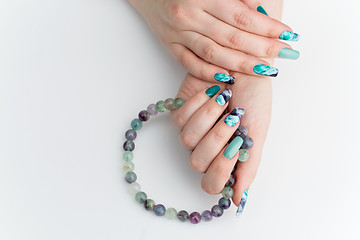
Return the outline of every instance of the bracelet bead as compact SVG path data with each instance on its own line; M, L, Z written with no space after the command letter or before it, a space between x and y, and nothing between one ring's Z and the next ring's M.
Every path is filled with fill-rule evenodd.
M136 139L137 135L136 131L132 129L128 129L130 130L127 130L125 134L125 138L128 140L131 140L132 141Z
M166 109L164 105L164 101L161 100L157 102L156 105L156 110L159 112L165 112L166 110Z
M154 200L150 199L146 199L148 200L145 200L144 205L145 209L149 211L152 211L154 209L155 205L155 204Z
M152 116L154 116L158 114L158 111L156 109L156 105L154 104L150 104L147 108L148 113Z
M211 221L213 217L211 211L207 210L206 210L202 212L201 217L203 221L207 222Z
M184 222L188 220L189 216L188 212L184 210L180 210L182 211L178 212L177 216L179 220L179 221Z
M130 171L126 173L125 178L126 182L131 183L135 182L137 180L137 176L134 172Z
M214 205L211 210L212 215L215 217L219 217L223 215L223 209L218 205Z
M234 191L231 187L227 186L229 187L225 187L222 191L222 194L224 198L228 198L228 199L233 197L234 193Z
M225 210L226 209L227 209L231 206L231 202L229 198L227 198L223 197L219 199L218 204L221 208Z
M123 154L123 159L125 163L129 162L133 160L133 153L130 151L125 151Z
M143 124L142 124L141 120L137 118L137 119L132 120L131 124L131 128L134 130L139 130L141 129Z
M150 118L150 114L145 110L143 110L139 112L138 116L139 120L142 120L140 121L145 122L149 120Z
M198 224L201 220L201 216L200 213L196 212L192 212L189 216L189 221L194 224Z
M128 151L132 152L134 150L135 146L134 142L130 140L126 140L128 141L125 141L123 145L123 149L126 151Z
M169 219L173 219L171 220L177 219L177 212L175 208L168 208L167 210L166 208L165 217L167 217Z
M141 190L141 187L139 183L135 182L131 183L128 185L128 190L130 193L130 194L134 195Z
M169 98L165 100L164 105L165 108L170 111L175 109L173 105L173 100L174 102L173 98Z
M143 204L147 199L147 196L145 192L139 191L141 192L137 192L135 196L135 200L139 203Z
M161 204L156 204L158 205L155 205L153 210L155 214L155 215L159 216L163 216L165 214L166 210L165 206Z

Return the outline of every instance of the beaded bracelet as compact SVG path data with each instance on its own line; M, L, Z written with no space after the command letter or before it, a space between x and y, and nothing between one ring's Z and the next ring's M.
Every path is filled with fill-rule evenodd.
M151 116L156 116L160 112L175 110L179 109L185 102L185 100L181 98L173 99L169 98L164 101L160 100L155 104L150 104L147 109L139 112L138 117L131 122L131 129L127 130L125 134L126 141L124 142L123 147L124 151L123 156L124 163L123 168L126 173L125 176L125 180L129 185L129 191L134 195L137 202L143 205L146 210L154 212L157 216L165 216L170 219L177 219L181 222L189 221L194 224L198 223L202 220L205 222L211 221L213 217L219 217L223 215L224 210L230 208L231 204L230 199L234 196L234 191L232 187L235 183L235 178L234 174L237 165L235 165L230 177L222 191L222 195L217 204L212 207L211 210L206 210L201 213L197 212L193 212L190 214L184 210L177 212L175 208L167 208L167 210L163 204L155 204L155 201L149 198L145 192L141 191L141 186L136 182L137 176L134 171L133 154L132 152L135 148L134 140L136 139L138 130L142 128L144 122L148 121ZM253 145L253 140L247 136L249 130L244 126L240 126L235 132L230 140L239 135L244 140L241 149L239 149L239 155L237 163L246 161L249 157L248 149L250 149ZM242 200L239 207L242 209L247 199ZM247 195L247 191L243 194Z

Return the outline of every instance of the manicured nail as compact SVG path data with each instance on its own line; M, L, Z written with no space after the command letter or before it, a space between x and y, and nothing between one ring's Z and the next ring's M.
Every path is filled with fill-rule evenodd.
M220 87L217 85L215 85L207 89L205 93L211 98L220 90Z
M245 205L248 197L248 190L245 190L242 196L239 206L237 210L236 215L237 216L239 217L241 215L244 210Z
M289 31L284 31L284 33L283 31L279 37L280 39L290 41L298 41L300 37L300 35L296 33Z
M244 114L245 113L244 109L240 107L236 107L224 120L224 121L228 126L232 127L238 123L241 118Z
M268 16L267 12L265 10L262 6L258 6L257 9L257 11Z
M273 77L276 77L278 74L278 69L273 67L261 64L256 64L253 69L254 73L261 75Z
M222 93L221 92L217 98L216 97L216 102L220 105L222 106L226 104L231 97L232 95L232 93L230 89L225 89Z
M228 75L221 73L217 73L214 75L214 79L221 82L230 84L234 84L235 80L235 78L229 75Z
M284 49L281 49L278 55L281 58L291 59L295 60L299 58L300 54L299 51L287 48L282 48Z
M240 137L238 136L234 138L226 148L224 152L224 156L228 159L232 159L236 154L239 150L241 146L243 143L243 139Z

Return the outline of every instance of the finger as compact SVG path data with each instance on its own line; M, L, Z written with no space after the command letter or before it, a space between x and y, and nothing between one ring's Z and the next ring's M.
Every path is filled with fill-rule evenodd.
M243 53L242 52L224 47L221 46L212 40L198 33L190 31L183 31L182 33L183 37L181 38L182 44L189 48L197 55L206 61L211 63L233 71L244 73L250 75L260 75L276 77L279 71L275 68L268 65L270 64L259 58Z
M189 160L191 165L196 171L201 172L206 172L211 163L227 143L236 130L239 125L241 117L243 116L244 112L244 108L237 107L229 114L221 119L210 131L199 143L190 155Z
M220 73L229 74L228 71L223 68L217 66L209 63L201 59L188 49L180 44L176 43L172 43L170 46L170 50L173 56L189 73L198 78L207 81L212 82L216 82L213 77L216 73Z
M231 98L232 92L228 89L223 90L217 97L210 100L205 104L199 110L195 112L187 122L180 134L180 139L183 145L189 150L193 150L200 141L213 126L218 118L226 108L228 104L228 100Z
M220 86L218 85L214 85L209 88L205 89L204 89L194 95L189 99L186 102L181 108L176 111L171 115L171 119L174 124L176 129L181 130L185 125L193 114L204 104L211 98L220 91Z
M235 27L243 30L249 32L253 33L267 37L284 39L285 40L298 41L298 35L293 33L290 27L261 13L258 12L251 9L240 1L236 0L223 0L221 1L208 1L210 3L205 5L205 11L217 18Z
M239 149L243 141L241 137L237 137L232 140L230 144L225 147L213 161L206 172L202 179L202 187L207 193L212 194L216 194L220 192L224 187L230 176L235 164L236 164L239 153Z

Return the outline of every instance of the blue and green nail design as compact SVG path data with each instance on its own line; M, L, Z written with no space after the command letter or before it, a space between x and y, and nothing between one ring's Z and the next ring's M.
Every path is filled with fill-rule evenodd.
M261 75L273 77L276 77L278 74L278 69L273 67L262 64L256 64L253 69L254 73Z
M235 80L235 78L229 75L228 75L221 73L217 73L214 75L214 79L221 82L230 84L234 84Z
M257 11L268 16L267 12L265 10L262 6L258 6L257 9Z
M224 120L224 121L228 126L232 127L238 123L245 112L243 108L239 107L236 107Z
M298 41L300 37L300 35L296 33L289 31L284 31L284 33L283 31L279 37L280 39L290 41Z
M232 95L232 93L230 89L225 89L222 93L221 92L217 98L216 97L216 102L220 105L222 106L226 104L228 102Z
M248 196L248 190L245 190L243 194L238 208L236 213L236 217L237 215L238 217L243 213L244 209Z
M236 155L243 143L243 139L239 136L237 136L231 141L224 151L224 157L228 158L226 159L231 159Z

